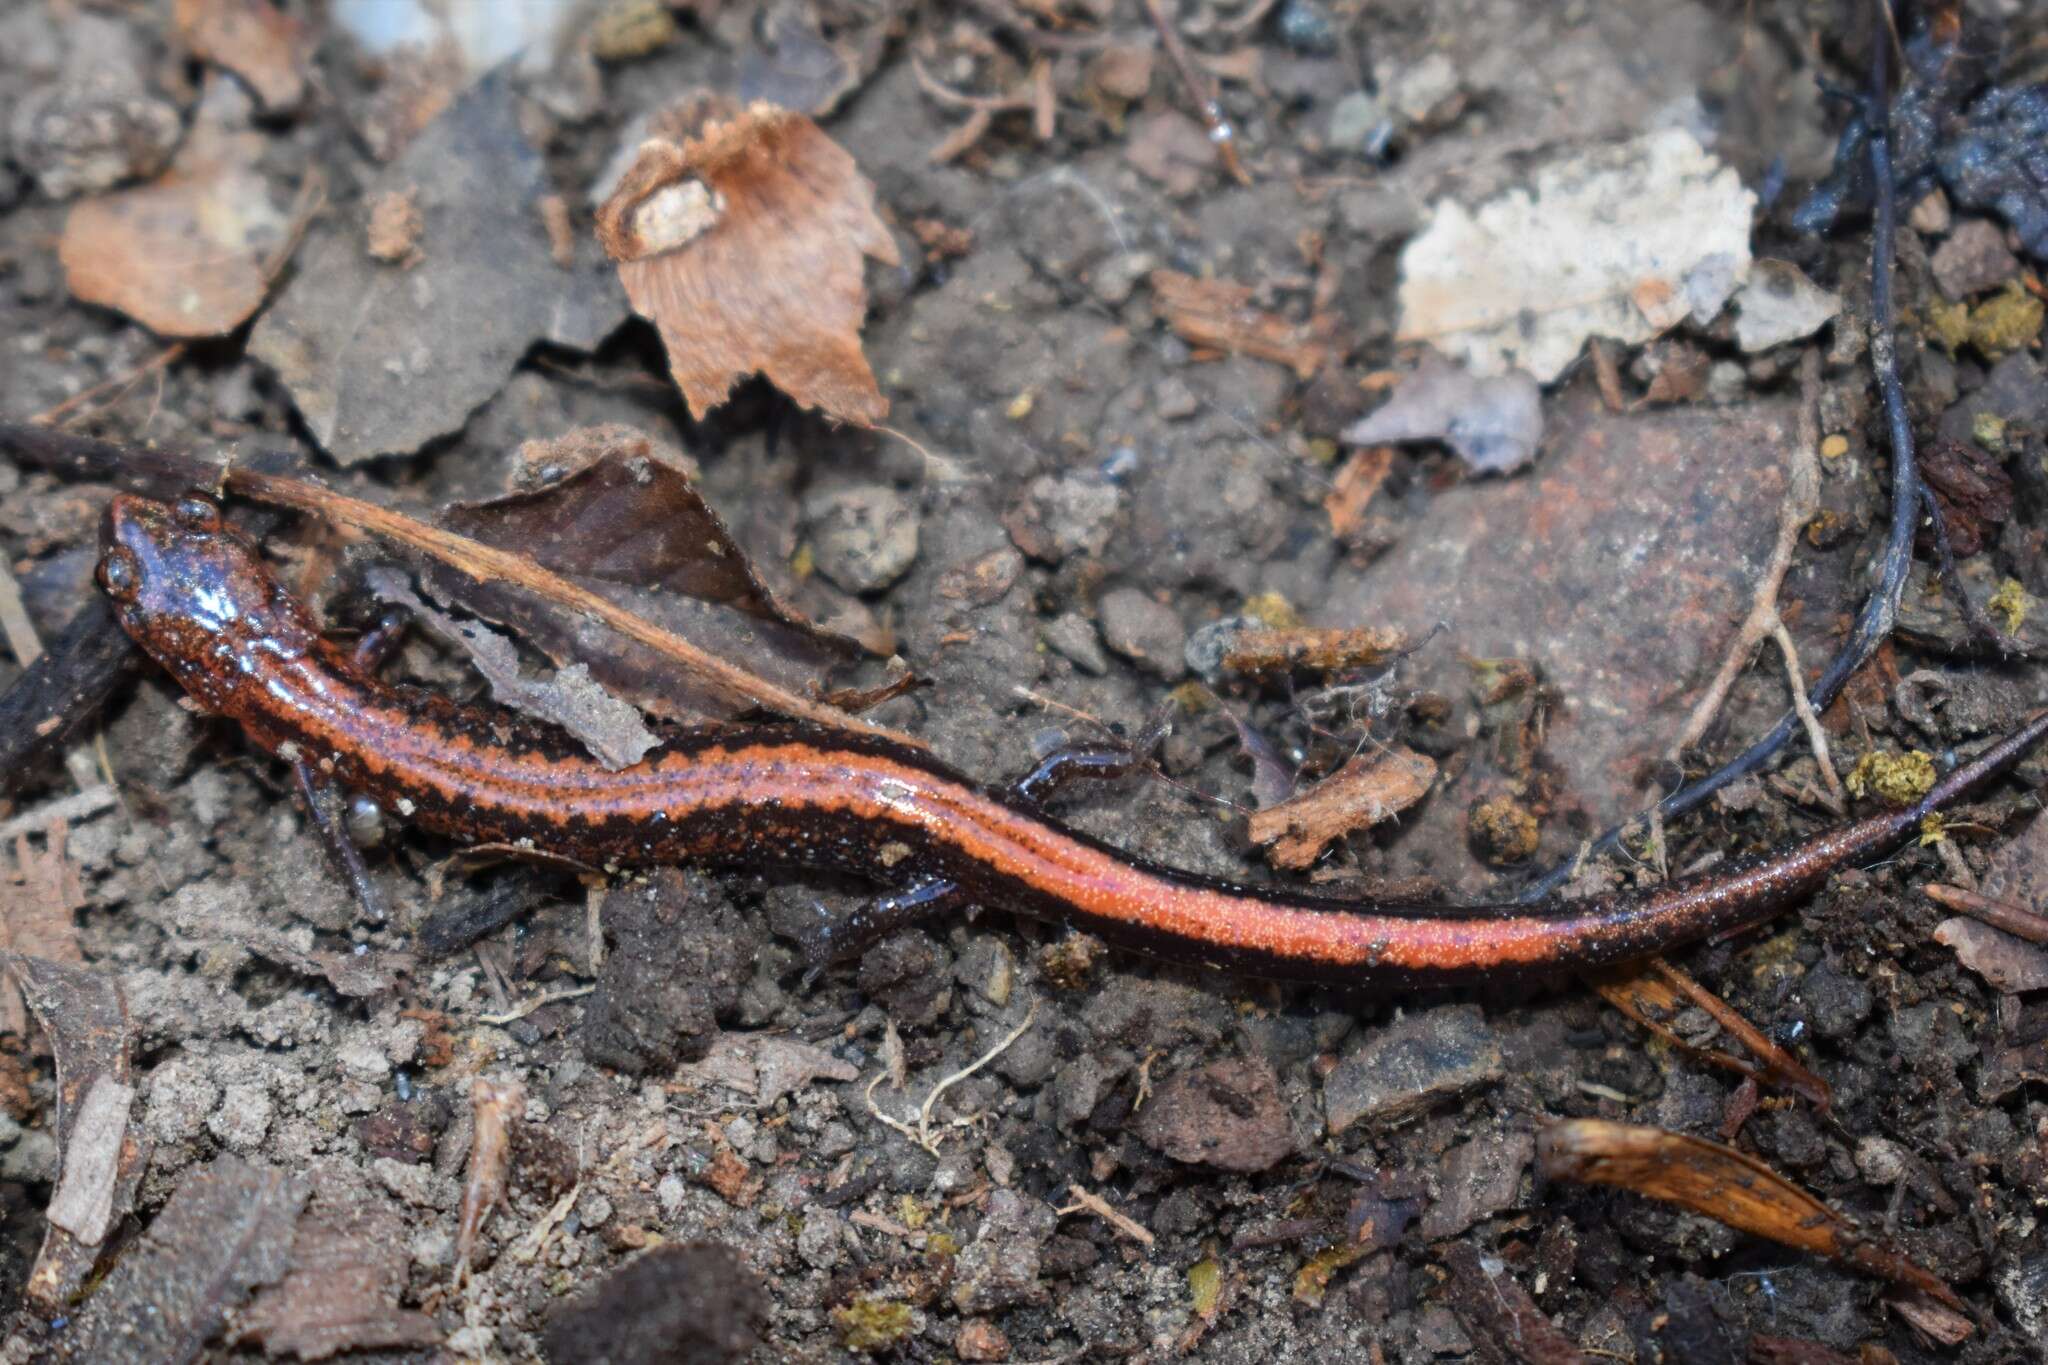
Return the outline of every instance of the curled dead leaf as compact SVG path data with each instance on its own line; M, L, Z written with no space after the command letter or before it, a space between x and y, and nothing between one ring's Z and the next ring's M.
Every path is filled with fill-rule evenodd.
M301 102L306 87L304 67L310 45L305 24L265 0L175 0L174 22L178 37L195 56L233 72L248 85L269 112L291 111Z
M657 119L633 163L597 214L597 233L636 311L654 322L662 334L674 378L697 418L725 400L735 383L758 371L799 403L843 421L872 427L889 411L860 348L859 331L866 306L863 257L895 265L898 251L874 209L873 190L851 157L805 116L758 102L742 111L716 97L698 97Z

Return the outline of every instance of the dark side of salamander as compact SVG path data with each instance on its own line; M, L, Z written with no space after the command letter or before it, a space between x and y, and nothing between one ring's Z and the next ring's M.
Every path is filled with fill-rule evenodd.
M854 874L896 891L952 883L960 899L1076 926L1141 953L1267 978L1377 987L1430 987L1547 974L1633 958L1771 917L1819 888L1833 871L1882 854L1917 829L1924 815L1985 785L2048 733L2048 710L1945 777L1921 800L1690 880L1574 901L1503 907L1384 906L1231 883L1150 863L1062 825L1027 800L970 781L917 750L875 738L802 725L681 730L635 766L607 771L564 734L501 709L464 706L424 689L387 684L359 670L202 495L167 503L122 495L108 508L99 578L128 632L205 708L239 722L261 748L312 767L425 828L465 839L521 844L593 863L791 865Z

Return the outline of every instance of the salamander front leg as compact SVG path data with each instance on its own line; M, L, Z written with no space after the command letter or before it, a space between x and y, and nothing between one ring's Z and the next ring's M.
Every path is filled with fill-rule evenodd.
M1045 755L1032 770L1009 785L1010 794L1036 805L1042 805L1074 779L1120 780L1146 763L1172 728L1167 713L1156 716L1130 741L1089 741L1062 746Z
M854 958L898 930L944 910L964 905L968 899L958 884L946 879L932 879L876 900L843 917L834 918L820 905L811 929L801 937L806 966L803 984L807 991L827 967L838 961Z
M365 919L378 924L388 921L388 911L381 894L370 878L362 853L347 828L347 802L338 784L316 772L307 762L302 760L292 763L294 776L314 827L334 867L353 894Z

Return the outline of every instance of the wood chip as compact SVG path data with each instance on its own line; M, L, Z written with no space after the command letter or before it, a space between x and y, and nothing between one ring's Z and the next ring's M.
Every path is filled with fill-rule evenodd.
M1225 280L1205 279L1172 270L1155 270L1149 279L1162 313L1172 329L1193 346L1228 353L1241 353L1287 365L1302 381L1310 378L1334 357L1335 316L1319 313L1300 325L1251 305L1254 288Z
M1327 844L1350 833L1376 825L1419 801L1432 784L1438 768L1431 758L1403 746L1395 746L1383 754L1357 756L1311 790L1251 815L1248 827L1253 842L1270 846L1267 857L1278 867L1297 869L1311 865Z

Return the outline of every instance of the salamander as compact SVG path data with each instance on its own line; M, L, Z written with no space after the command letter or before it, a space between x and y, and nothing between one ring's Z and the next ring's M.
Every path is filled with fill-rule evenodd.
M128 633L205 709L236 721L256 745L370 797L423 828L462 839L520 844L594 864L792 865L852 874L902 892L893 908L914 914L964 900L1078 927L1126 949L1254 977L1412 989L1562 972L1635 958L1771 918L1817 890L1834 871L1882 855L1916 832L1927 815L1984 787L2048 734L2048 709L1944 776L1917 802L1823 831L1797 843L1661 885L1521 906L1380 905L1222 880L1156 864L1066 826L1019 792L982 785L907 745L805 724L681 728L632 766L607 770L563 733L500 708L462 705L434 691L380 680L328 638L210 499L194 493L171 503L120 494L108 508L97 576Z

